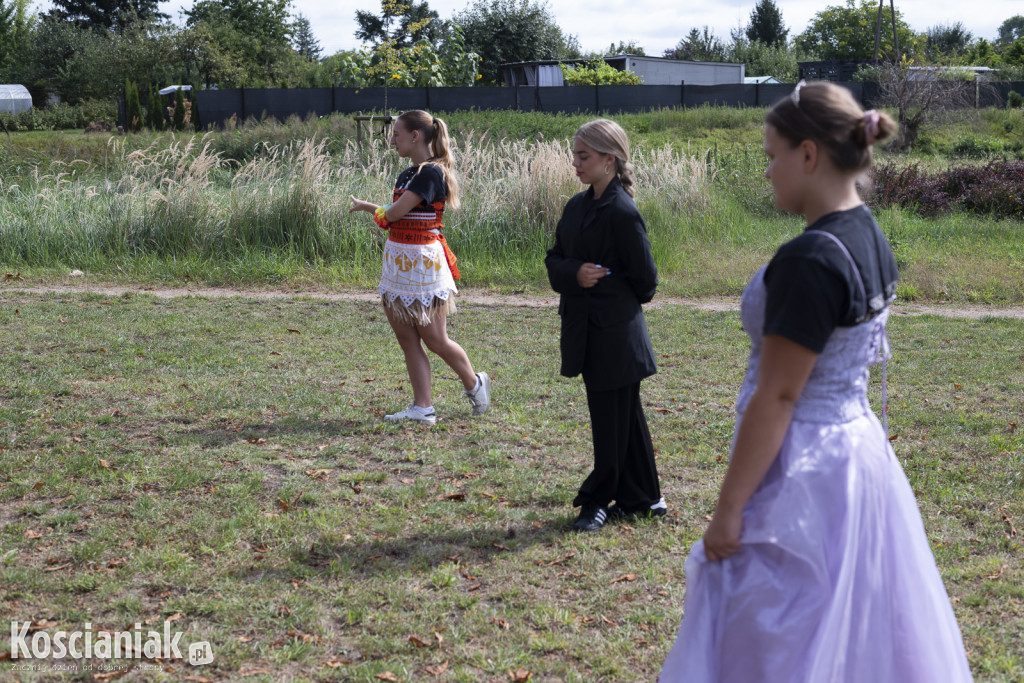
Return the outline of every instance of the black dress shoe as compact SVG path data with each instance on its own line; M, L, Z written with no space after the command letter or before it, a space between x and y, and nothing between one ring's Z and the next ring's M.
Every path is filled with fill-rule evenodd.
M579 517L575 521L573 525L574 530L584 532L596 531L604 525L608 518L607 510L603 506L591 505L586 505L582 507Z
M658 502L649 507L637 508L625 508L617 503L607 508L607 516L610 521L622 521L634 519L652 519L665 517L667 513L667 507L663 497Z

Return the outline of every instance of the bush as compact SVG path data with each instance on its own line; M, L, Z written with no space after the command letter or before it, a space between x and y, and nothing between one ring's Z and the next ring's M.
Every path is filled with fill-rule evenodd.
M959 211L1003 218L1024 218L1024 161L994 161L984 166L958 166L930 175L915 164L902 169L891 163L878 165L874 172L874 192L872 203L879 207L897 206L912 209L922 216L933 217Z
M9 130L16 131L83 129L92 121L102 121L116 126L117 118L117 106L114 100L87 100L73 106L64 103L42 108L35 108L13 115L0 113Z
M1024 94L1015 91L1011 91L1008 96L1007 101L1007 108L1024 108Z

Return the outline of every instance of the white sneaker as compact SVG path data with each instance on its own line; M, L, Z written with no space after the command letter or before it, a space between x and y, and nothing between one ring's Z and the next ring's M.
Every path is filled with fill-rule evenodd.
M406 420L411 420L420 423L432 425L436 424L436 414L433 408L430 408L428 412L424 413L413 404L408 408L397 413L385 415L385 420L395 422Z
M468 398L472 406L472 415L480 415L486 413L490 405L490 378L486 372L481 372L476 374L478 381L478 385L475 390L468 390L464 391L464 395Z

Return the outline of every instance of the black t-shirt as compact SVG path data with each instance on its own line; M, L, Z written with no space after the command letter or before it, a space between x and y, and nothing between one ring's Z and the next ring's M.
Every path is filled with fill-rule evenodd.
M852 209L828 214L806 229L832 233L849 251L863 280L865 295L860 290L856 273L840 247L828 236L806 232L781 246L765 270L764 280L767 291L764 334L777 334L819 353L836 327L851 326L877 315L894 296L898 275L895 259L887 240L866 206L861 205Z
M440 201L444 201L447 197L447 184L443 172L440 167L432 163L427 163L420 166L413 166L408 168L399 175L395 185L396 195L400 189L405 189L419 195L423 200L421 205L429 205Z

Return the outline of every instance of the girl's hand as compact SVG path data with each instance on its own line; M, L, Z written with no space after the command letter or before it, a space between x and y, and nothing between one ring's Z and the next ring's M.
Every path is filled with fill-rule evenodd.
M608 269L592 263L584 263L579 269L577 273L577 282L583 288L589 288L595 286L599 279L609 274Z
M360 211L364 211L372 213L378 208L377 205L364 201L356 199L355 197L350 195L350 198L353 204L352 208L350 208L349 213Z
M709 561L715 562L729 557L740 549L740 534L742 527L742 511L734 513L717 510L708 526L703 537L705 554Z

